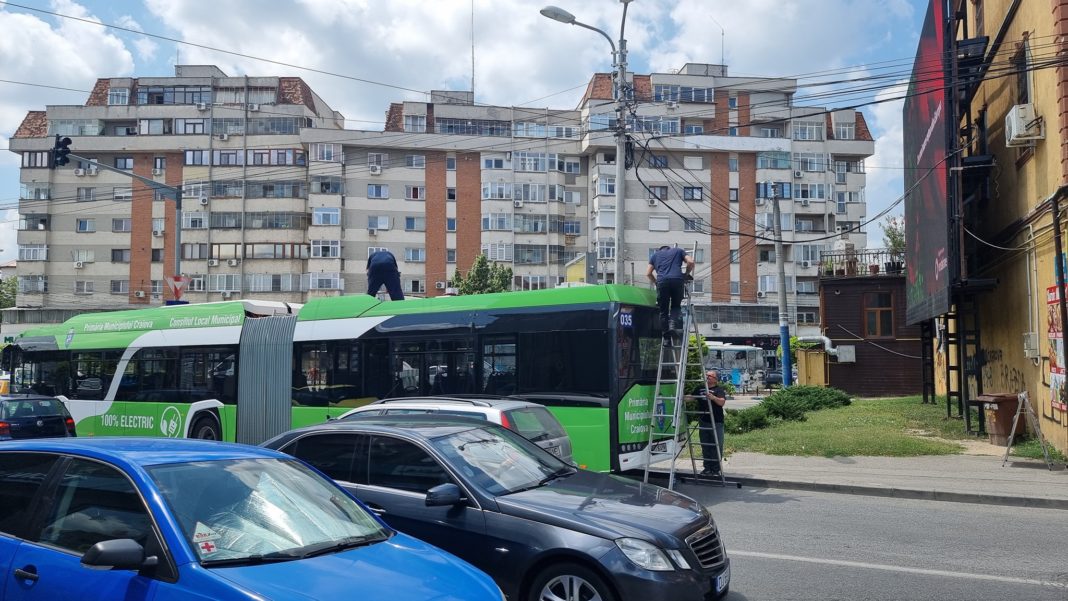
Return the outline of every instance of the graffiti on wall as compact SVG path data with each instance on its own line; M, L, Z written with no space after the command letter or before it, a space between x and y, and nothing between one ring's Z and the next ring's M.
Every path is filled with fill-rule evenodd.
M983 350L982 356L986 359L981 368L984 391L1011 392L1017 393L1025 390L1025 373L1018 368L1009 364L1003 360L1003 353L1001 349Z

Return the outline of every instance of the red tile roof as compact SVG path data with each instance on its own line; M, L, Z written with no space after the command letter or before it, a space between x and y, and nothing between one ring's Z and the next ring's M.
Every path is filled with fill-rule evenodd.
M47 113L44 111L29 111L26 116L12 137L15 138L33 138L46 137L48 133L48 126Z

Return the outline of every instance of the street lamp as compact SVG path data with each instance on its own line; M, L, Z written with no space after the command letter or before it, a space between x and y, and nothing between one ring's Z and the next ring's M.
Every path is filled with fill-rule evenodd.
M609 35L601 29L579 22L573 14L555 6L547 6L539 11L543 16L559 22L580 27L599 33L608 41L612 49L614 76L613 96L616 106L616 126L615 130L616 142L615 210L616 222L615 264L614 271L615 284L622 283L624 278L624 258L625 214L624 210L626 166L625 158L626 154L626 79L627 53L624 32L628 5L633 0L620 0L624 7L621 22L618 48Z

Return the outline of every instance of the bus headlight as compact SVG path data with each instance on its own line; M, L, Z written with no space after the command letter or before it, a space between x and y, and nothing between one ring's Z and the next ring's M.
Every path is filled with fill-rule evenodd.
M643 540L632 538L621 538L614 541L617 546L627 558L640 567L653 571L673 571L674 568L663 551L655 545Z

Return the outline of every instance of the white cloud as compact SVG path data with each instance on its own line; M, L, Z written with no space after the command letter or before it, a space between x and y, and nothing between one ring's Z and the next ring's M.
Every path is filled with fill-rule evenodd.
M151 62L155 57L159 47L157 43L151 38L143 36L133 35L132 43L137 51L138 57L142 62ZM123 15L116 20L116 25L139 32L145 31L140 24L130 15Z
M896 82L894 87L881 91L876 95L875 100L884 102L867 107L866 113L869 117L868 121L876 140L874 156L866 162L872 166L868 169L866 197L868 202L868 217L871 218L897 200L903 195L903 131L902 118L903 102L902 98L907 90L907 80ZM899 215L903 214L904 203L900 203L889 214Z

